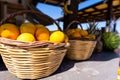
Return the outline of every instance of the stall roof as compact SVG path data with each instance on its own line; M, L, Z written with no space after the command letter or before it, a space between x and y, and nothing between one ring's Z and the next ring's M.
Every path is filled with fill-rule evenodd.
M79 13L78 18L81 23L83 23L90 19L90 20L101 21L105 21L107 17L108 7L107 1L110 1L108 0L102 0L99 2L86 7L79 10L78 13L78 15ZM52 5L62 7L64 6L64 2L67 0L30 0L30 2L35 5L35 4L39 2ZM112 16L110 17L113 17L113 15L115 19L115 17L118 18L120 17L120 0L113 0L112 7L111 11L112 9ZM89 0L78 0L78 3L81 4ZM62 22L63 18L59 18L59 19L56 20L61 20ZM31 9L31 6L28 8ZM32 9L36 9L34 8L32 7ZM28 1L26 0L25 0L23 1ZM91 0L89 1L94 1L92 0ZM49 21L48 22L49 24Z
M51 5L63 7L64 6L64 2L68 0L38 0L39 2L49 4ZM78 3L85 1L86 0L78 0Z
M110 0L100 0L102 1L99 0L99 2L95 4L93 4L84 8L80 9L78 13L78 15L79 13L78 18L81 23L83 23L90 19L90 20L101 21L105 21L107 17L108 13L107 15L108 9L108 3L106 3ZM110 17L113 17L113 15L115 19L115 17L118 18L120 17L120 0L113 0L112 7L111 11L112 9L112 16ZM65 0L37 0L40 2L53 5L63 7L64 3ZM89 0L79 0L78 0L80 5L82 3L83 3ZM59 18L59 19L56 20L61 20L62 22L63 18ZM92 0L90 0L90 1L94 1Z
M103 2L98 3L94 5L87 7L83 9L79 10L79 14L78 18L81 22L85 22L87 18L88 19L89 19L97 21L105 21L107 19L108 13L107 14L108 10L108 6L107 2L103 1ZM114 18L119 18L120 16L120 0L113 0L112 5L112 10L111 8L112 13L111 18L116 19Z

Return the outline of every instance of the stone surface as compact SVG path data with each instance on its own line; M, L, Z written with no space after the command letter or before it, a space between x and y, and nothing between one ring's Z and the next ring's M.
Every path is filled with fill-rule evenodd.
M112 52L104 52L100 53L94 53L91 57L90 59L83 61L73 61L65 58L62 63L61 65L55 73L47 77L39 79L37 80L116 80L117 78L117 72L119 65L119 56L116 54ZM11 73L8 72L6 68L4 68L4 65L0 65L0 80L21 80L19 79L11 74Z

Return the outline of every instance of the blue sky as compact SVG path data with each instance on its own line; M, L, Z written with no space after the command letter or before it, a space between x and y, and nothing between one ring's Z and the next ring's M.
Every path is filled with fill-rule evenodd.
M59 19L57 18L63 17L63 12L62 8L55 6L50 5L41 3L38 3L36 7L45 14L46 14L52 18L55 19ZM104 1L102 0L86 0L86 2L84 3L80 3L79 6L78 10L79 8L79 10L84 8L87 7L88 7L100 1ZM101 27L105 27L106 22L100 22L99 21L98 26L101 30ZM117 25L116 24L117 28L116 27L117 31L119 31L120 33L120 26L119 28L120 23L120 20L118 20L116 21ZM57 29L56 25L52 25L47 27L51 30L56 30ZM61 30L63 27L63 23L61 22L59 22L59 25L61 26ZM88 28L87 27L86 25L88 24L82 24L84 29ZM89 4L88 5L88 3L89 3ZM87 4L87 5L86 6L86 4Z
M102 1L104 0L88 0L84 1L84 2L79 4L78 10L80 10L86 7L88 7L97 3ZM87 5L86 6L86 4L87 4Z

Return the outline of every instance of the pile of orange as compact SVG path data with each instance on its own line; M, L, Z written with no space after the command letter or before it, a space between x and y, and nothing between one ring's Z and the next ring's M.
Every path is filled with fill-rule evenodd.
M78 38L84 37L88 35L88 34L87 30L81 30L80 28L76 28L74 29L70 29L67 31L67 35L71 37Z
M79 28L74 28L76 29L71 29L67 30L67 34L69 37L78 38L87 38L92 39L90 38L95 39L95 35L93 34L89 34L87 30L83 30Z
M40 41L45 41L56 42L60 43L58 42L62 43L60 42L68 42L69 38L68 40L68 36L61 31L58 30L54 31L50 31L48 28L41 24L35 24L29 22L21 24L21 26L19 26L19 27L14 24L8 23L4 24L0 26L0 37L8 38L9 39L21 41L27 42Z

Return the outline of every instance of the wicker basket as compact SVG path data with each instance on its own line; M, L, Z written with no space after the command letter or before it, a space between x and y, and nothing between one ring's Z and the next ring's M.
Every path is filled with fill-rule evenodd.
M70 41L70 46L67 51L66 57L72 60L86 60L90 58L96 45L96 40L81 39L72 38L70 38L69 43ZM66 30L68 30L71 25L75 23L79 24L79 21L74 21L72 22L68 25L68 26Z
M18 77L18 78L25 79L35 79L45 77L50 75L56 71L60 65L66 53L68 47L67 43L61 43L43 42L36 41L34 42L24 42L8 39L0 37L0 52L3 60L9 72ZM5 22L9 17L13 17L19 14L29 13L32 14L39 14L40 16L44 15L40 13L35 11L25 10L23 11L21 11L10 14L10 15L1 21L1 24L5 23Z

